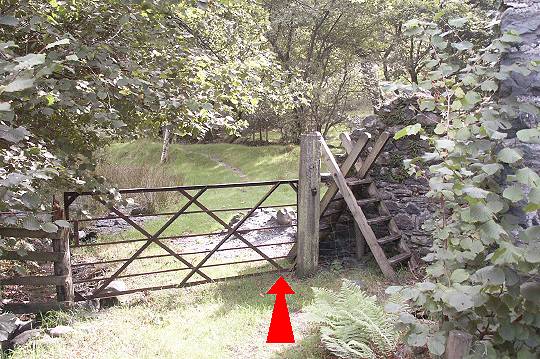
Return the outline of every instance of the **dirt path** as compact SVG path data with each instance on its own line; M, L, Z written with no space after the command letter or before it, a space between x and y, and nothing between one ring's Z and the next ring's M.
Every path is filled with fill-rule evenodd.
M198 152L197 154L204 156L215 162L219 165L231 171L235 174L241 178L247 178L248 176L241 169L231 165L220 158L214 155L212 155L204 153L200 153Z

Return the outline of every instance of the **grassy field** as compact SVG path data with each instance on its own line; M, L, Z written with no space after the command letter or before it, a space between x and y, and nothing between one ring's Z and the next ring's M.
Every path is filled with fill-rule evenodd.
M307 325L306 314L301 310L313 300L312 287L338 288L343 278L361 281L366 290L381 297L387 283L369 261L361 267L345 269L339 265L323 268L313 277L307 280L300 280L292 275L286 275L297 295L288 296L294 332L297 340L296 344L270 345L265 343L274 297L264 294L278 277L269 274L258 277L175 290L143 293L126 297L123 305L95 313L83 312L49 314L45 319L46 325L69 324L76 330L71 335L44 343L38 341L17 350L12 355L13 359L34 358L249 358L330 358L320 346L316 329ZM160 144L144 141L112 145L103 156L108 159L102 166L102 171L110 174L116 172L116 178L128 185L130 175L121 175L126 168L137 168L137 173L161 171L160 185L199 184L297 178L299 148L295 146L278 146L252 147L222 144L198 145L171 145L170 161L165 165L159 165ZM253 205L266 189L208 191L200 201L211 208L227 208ZM202 213L181 217L166 234L173 234L207 232L222 229L219 224ZM78 255L109 259L130 256L142 243L128 245L95 247L91 250L77 251ZM165 269L178 264L174 258L148 261L141 260L128 267L131 272ZM287 203L296 198L291 188L284 188L270 199L271 203ZM174 276L160 278L139 277L128 285L147 286L170 281ZM119 234L100 237L98 241L141 238L133 229ZM167 218L145 222L144 226L151 234L164 223ZM173 196L165 202L165 209L179 208L185 200ZM143 253L147 255L164 253L153 244ZM231 269L214 269L212 276L221 276ZM236 267L238 272L247 273L257 266ZM219 216L227 222L235 212Z
M177 290L159 292L134 298L129 303L96 313L85 312L50 315L47 320L48 325L66 324L74 327L74 332L68 336L43 343L38 341L19 349L13 353L12 359L93 358L210 358L283 358L300 359L331 358L320 345L316 329L310 326L302 309L313 300L312 287L338 288L343 278L359 280L369 293L381 295L386 283L370 265L363 268L323 270L308 280L300 280L290 275L286 277L296 294L288 296L288 301L296 344L265 344L266 338L275 296L264 294L277 278L272 275L265 275L258 278L212 284Z

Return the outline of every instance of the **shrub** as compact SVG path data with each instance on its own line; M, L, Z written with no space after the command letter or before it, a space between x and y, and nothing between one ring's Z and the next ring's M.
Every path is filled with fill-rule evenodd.
M163 167L156 167L140 165L130 165L115 163L104 161L99 164L97 168L97 173L105 178L112 184L120 188L142 188L155 187L178 186L183 184L183 177L178 174L172 174ZM143 193L130 195L137 204L153 213L168 206L173 201L175 197L178 198L178 194L174 192L147 192Z
M335 292L321 288L313 288L315 295L315 301L307 310L309 314L310 321L321 324L321 341L328 350L339 358L350 359L364 358L368 359L377 358L387 358L396 346L398 341L398 334L394 329L396 317L385 312L382 306L377 303L376 297L371 297L364 293L357 285L350 281L344 280L339 292Z

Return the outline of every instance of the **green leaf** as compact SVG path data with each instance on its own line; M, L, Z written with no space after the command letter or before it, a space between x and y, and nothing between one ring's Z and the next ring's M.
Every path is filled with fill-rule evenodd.
M61 45L69 44L70 42L70 40L66 38L67 39L62 39L49 44L46 47L46 49L54 48L55 47Z
M520 291L524 298L536 304L540 304L540 282L534 282L531 281L523 283L520 287Z
M487 285L499 285L503 284L505 280L505 276L504 272L501 268L490 265L482 268L477 271L473 274L472 279L477 282L480 282Z
M522 159L522 158L521 154L514 149L508 148L504 148L498 153L497 157L501 162L512 164Z
M469 20L465 17L460 17L462 18L454 18L449 20L448 23L449 25L453 27L460 28L464 26L468 21Z
M26 69L30 69L37 65L43 64L45 61L46 55L44 54L32 54L34 53L19 57L18 57L14 59L19 64L14 67L15 72L16 71L24 70Z
M16 80L7 85L4 89L5 92L15 92L24 90L32 87L34 83L34 79L16 79Z
M447 139L437 139L435 143L437 149L442 150L446 150L451 151L453 150L455 146L455 142L453 140Z
M540 246L538 243L534 243L530 245L529 245L527 250L524 253L524 257L527 262L535 264L540 263Z
M486 165L482 165L482 170L487 174L491 176L492 175L493 175L503 168L502 165L498 164L484 164Z
M463 188L463 192L473 198L478 198L478 199L482 198L486 198L487 196L490 192L474 186L467 186Z
M516 179L521 183L529 187L538 186L540 186L540 177L535 171L528 167L527 167L517 170L516 173Z
M64 228L71 228L71 225L68 221L64 220L56 220L54 223L58 226Z
M491 80L487 80L483 82L482 81L481 88L484 91L491 91L491 92L499 90L498 89L498 85L495 81Z
M0 16L0 25L12 26L13 27L17 26L19 22L15 17L11 16Z
M439 356L443 354L444 354L445 351L446 337L443 332L440 332L435 335L430 337L428 340L428 348L431 354Z
M41 228L46 232L50 233L54 233L58 231L58 227L53 223L48 222L41 225Z
M463 311L473 307L474 303L472 296L466 293L459 291L455 290L448 294L446 300L449 305L453 307L458 311Z
M0 112L7 112L11 110L11 106L10 103L6 102L0 102Z
M465 96L464 98L469 105L473 105L481 101L481 97L480 94L474 91L468 91Z
M455 270L454 270L450 278L452 282L459 283L461 283L469 278L469 273L464 269L457 269Z
M517 136L520 141L527 143L540 144L540 131L537 127L533 129L524 129L517 131Z
M403 137L418 134L422 128L421 124L413 124L415 125L410 125L400 130L395 133L394 138L396 140L400 139Z
M462 41L458 43L453 43L450 45L459 51L465 51L470 49L474 46L473 45L470 41Z
M22 224L23 226L23 228L30 230L39 230L40 228L40 224L34 216L29 216L25 217Z
M508 199L513 202L517 202L523 199L524 197L523 191L520 185L513 185L511 186L506 188L503 192L503 197Z

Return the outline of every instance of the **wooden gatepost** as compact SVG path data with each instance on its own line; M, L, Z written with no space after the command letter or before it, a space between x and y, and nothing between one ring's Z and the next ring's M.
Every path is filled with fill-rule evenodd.
M314 273L318 265L319 251L319 221L320 183L320 143L318 135L314 133L302 135L301 139L300 150L299 180L298 187L298 215L296 272L300 277L304 277Z

